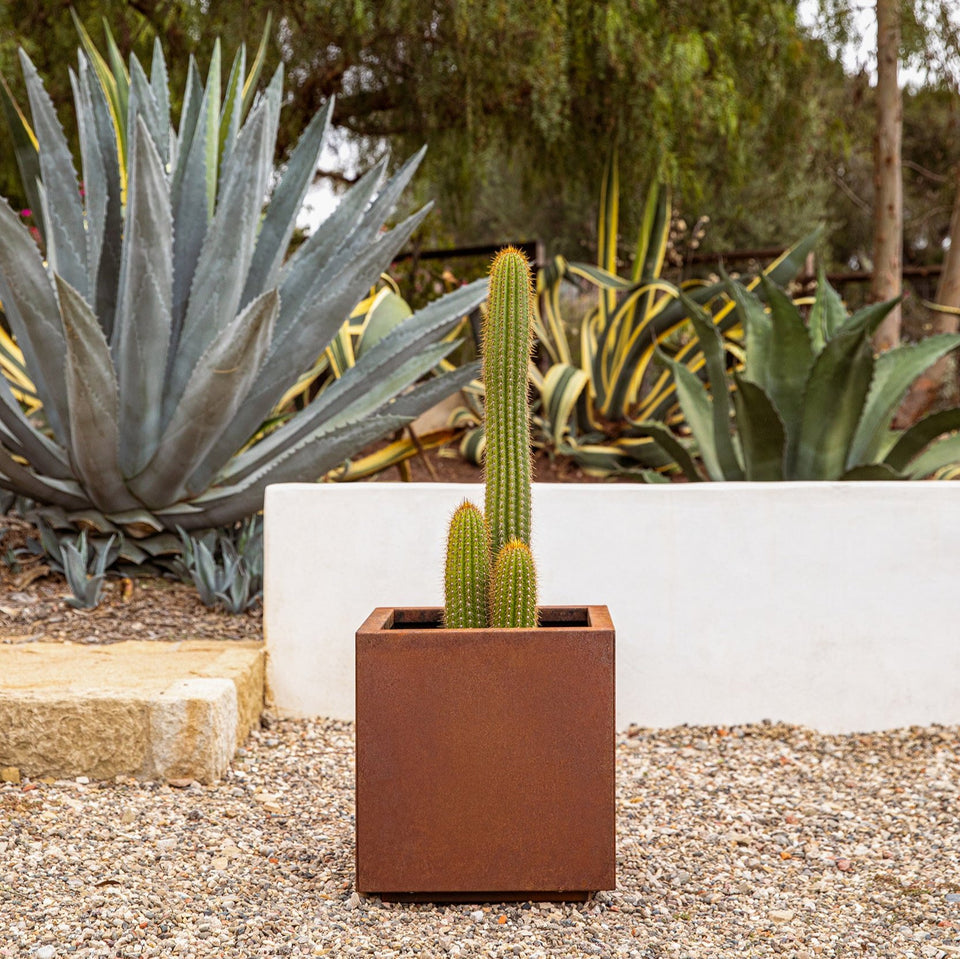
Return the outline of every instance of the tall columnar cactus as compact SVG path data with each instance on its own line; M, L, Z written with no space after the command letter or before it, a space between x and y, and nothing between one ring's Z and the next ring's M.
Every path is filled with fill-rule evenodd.
M489 527L491 562L506 543L515 539L530 545L530 492L531 474L529 413L527 397L528 371L532 340L532 285L530 265L521 251L508 247L497 255L491 267L488 312L483 334L483 376L485 391L485 513Z
M531 473L529 412L527 404L528 369L532 339L532 280L529 262L520 251L507 247L496 256L491 268L489 306L483 333L483 375L486 398L485 427L486 435L485 514L466 502L454 514L448 539L445 590L445 623L446 627L489 625L500 628L537 626L536 572L530 548L530 491ZM490 582L482 623L473 609L481 582ZM476 563L477 542L481 535L485 543L483 564Z

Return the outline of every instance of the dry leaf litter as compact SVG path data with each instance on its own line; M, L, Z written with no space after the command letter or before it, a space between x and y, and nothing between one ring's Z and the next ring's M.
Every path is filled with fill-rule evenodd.
M957 768L960 729L933 727L877 735L829 736L783 725L629 731L617 737L618 887L582 904L395 905L359 896L353 889L353 727L333 721L274 721L266 717L219 784L20 780L0 785L0 956L36 957L220 956L535 957L561 956L694 957L758 956L815 957L960 957L960 839Z

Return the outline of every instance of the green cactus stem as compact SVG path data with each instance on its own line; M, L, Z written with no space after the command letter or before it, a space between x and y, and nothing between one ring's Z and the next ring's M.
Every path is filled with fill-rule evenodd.
M487 603L488 599L489 577L487 550L487 534L483 514L472 502L464 501L453 514L448 533L445 573L445 595L444 624L446 628L482 628L488 625Z
M493 573L490 592L490 613L492 624L495 628L510 628L515 627L532 628L537 625L537 592L535 563L528 545L518 540L513 540L504 545L498 554Z
M483 376L485 391L485 481L486 485L485 514L489 531L491 564L504 544L514 540L530 544L530 493L531 471L529 410L527 397L528 369L532 343L533 288L529 262L521 251L509 246L498 253L491 266L489 304L483 338Z

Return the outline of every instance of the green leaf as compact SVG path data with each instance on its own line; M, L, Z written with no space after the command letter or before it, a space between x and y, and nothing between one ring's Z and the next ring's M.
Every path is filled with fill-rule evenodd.
M118 466L118 386L106 339L90 307L63 278L55 276L67 349L64 377L68 402L71 458L76 475L95 506L104 511L133 508L140 505L126 488Z
M866 401L874 369L874 359L866 330L841 332L828 342L815 360L803 399L803 410L794 463L788 458L786 475L787 479L810 480L830 480L839 478L846 469L848 452Z
M842 481L872 481L901 480L906 478L894 470L888 465L883 463L874 463L876 464L861 465L847 471L838 478Z
M796 277L803 267L809 254L813 251L823 232L823 227L818 227L766 267L762 273L772 282L781 287L785 286Z
M761 277L761 288L769 305L771 325L767 375L756 381L768 396L781 416L787 439L787 471L789 475L796 454L805 402L805 391L815 360L809 334L797 307L785 293L766 278ZM751 372L756 368L751 364Z
M843 301L827 280L824 268L821 263L818 267L817 289L814 303L809 314L808 323L814 351L819 353L825 344L843 325L848 317Z
M712 408L714 424L713 437L718 463L723 477L728 480L743 480L743 468L739 460L731 438L731 404L729 386L726 374L726 354L722 338L711 317L681 291L680 298L686 309L698 338L699 345L703 353L712 393Z
M173 228L166 177L163 165L143 118L138 115L133 139L116 322L111 347L116 368L120 399L119 418L119 463L124 476L134 476L141 472L156 450L161 435L167 353L171 330Z
M912 460L916 457L935 439L945 433L960 429L960 409L954 408L930 414L903 432L883 461L899 472L907 472Z
M915 459L909 465L909 476L913 479L924 479L944 467L960 464L960 433L955 433L933 442Z
M786 440L783 424L776 409L767 395L758 385L746 379L735 371L733 377L736 388L733 394L738 432L740 439L745 471L745 479L749 481L779 481L784 479L784 467Z
M861 420L850 449L847 466L851 467L874 461L880 453L890 422L912 383L921 373L946 354L960 345L960 334L942 334L929 337L915 344L894 348L877 357L873 379Z
M694 461L685 447L667 426L654 421L645 421L633 424L632 432L639 436L650 438L670 456L682 470L690 482L700 482L702 479Z
M661 354L661 359L670 369L674 376L679 403L689 426L710 479L720 481L728 478L723 471L717 451L715 436L715 421L712 402L702 382L687 366Z

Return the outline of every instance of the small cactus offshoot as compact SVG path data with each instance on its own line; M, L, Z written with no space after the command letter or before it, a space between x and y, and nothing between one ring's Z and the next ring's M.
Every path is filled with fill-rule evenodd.
M487 605L489 582L489 572L487 554L487 537L483 514L477 506L465 500L456 510L451 520L447 545L445 577L445 604L444 625L448 628L481 628L488 625Z
M512 247L499 252L491 265L489 306L483 329L483 375L486 398L485 513L467 501L458 508L450 524L446 561L444 625L450 628L537 626L536 570L529 546L531 503L530 423L527 402L528 371L532 341L532 276L529 263L522 252Z
M528 545L518 540L511 540L499 551L493 573L490 594L490 609L491 623L495 628L533 627L537 626L537 599L535 563Z

